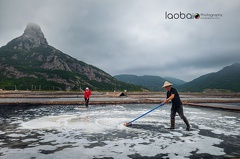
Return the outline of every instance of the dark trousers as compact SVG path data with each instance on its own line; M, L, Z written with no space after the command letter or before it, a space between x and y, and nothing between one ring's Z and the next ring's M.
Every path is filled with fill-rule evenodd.
M182 105L180 106L176 109L171 108L171 114L170 118L171 116L171 121L175 121L176 112L177 114L178 112L178 114L183 121L184 121L187 126L187 127L191 127L190 126L187 119L184 114L183 112L183 108Z
M85 98L85 106L88 107L89 99L90 98Z
M176 109L177 108L171 108L171 119L175 119L176 114L177 112L181 119L187 118L184 116L183 109L182 105L180 106Z

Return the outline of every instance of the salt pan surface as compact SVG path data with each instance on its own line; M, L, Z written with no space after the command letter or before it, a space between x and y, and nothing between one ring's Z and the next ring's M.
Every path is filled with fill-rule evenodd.
M58 159L73 158L98 158L108 157L117 158L134 158L141 157L176 158L190 158L194 156L223 156L227 155L221 144L226 139L240 137L236 130L239 130L239 114L230 112L216 111L210 111L205 109L189 108L184 108L187 116L192 127L192 131L185 131L185 126L182 120L177 116L176 119L176 129L172 131L165 129L170 123L169 115L170 111L168 106L160 108L133 123L133 127L124 127L123 123L130 121L154 107L154 105L121 105L117 106L100 106L96 107L92 106L91 109L77 109L73 106L65 107L59 106L60 111L53 107L42 107L40 111L38 108L31 108L29 111L36 113L30 117L27 109L24 116L14 117L12 121L8 119L9 124L14 123L16 131L8 129L0 130L0 135L6 138L14 139L16 143L25 143L24 148L19 146L18 151L10 146L7 140L0 139L1 144L3 147L0 151L0 157L21 159L27 156L35 157L39 159L44 158L60 158ZM236 154L240 154L239 150L234 150L230 155ZM235 145L239 144L238 140ZM236 146L232 143L233 148ZM214 116L213 120L210 116Z

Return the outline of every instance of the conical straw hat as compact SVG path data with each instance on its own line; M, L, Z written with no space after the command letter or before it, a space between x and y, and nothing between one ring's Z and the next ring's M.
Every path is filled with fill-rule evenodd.
M168 86L172 86L172 84L170 82L166 81L165 80L163 87L162 85L163 88Z

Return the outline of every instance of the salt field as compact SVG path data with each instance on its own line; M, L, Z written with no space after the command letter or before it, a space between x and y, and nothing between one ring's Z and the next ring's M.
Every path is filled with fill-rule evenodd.
M177 115L176 120L176 130L168 130L170 122L170 105L165 105L134 122L131 127L125 127L123 124L132 120L156 106L153 104L120 104L118 105L91 105L89 109L84 108L74 105L22 106L18 107L10 106L1 106L0 129L0 158L7 159L27 159L64 159L69 158L73 159L112 158L116 159L131 158L172 158L176 159L189 158L233 158L240 157L240 112L218 110L206 108L184 107L184 111L191 125L191 131L186 131L184 122Z

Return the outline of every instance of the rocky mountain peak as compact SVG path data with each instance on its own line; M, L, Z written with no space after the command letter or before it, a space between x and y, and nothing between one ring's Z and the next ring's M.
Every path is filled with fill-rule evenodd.
M13 44L14 49L27 50L29 51L30 50L33 48L38 47L42 45L48 45L48 43L45 37L44 36L43 32L41 30L40 26L34 23L29 23L24 31L23 35L17 38L10 42L11 43Z
M88 87L101 90L112 90L113 86L115 88L127 89L125 88L138 88L128 84L121 83L111 76L102 70L96 67L89 65L70 56L64 53L59 50L48 44L46 39L39 25L33 23L29 23L24 31L22 35L14 39L7 43L8 44L0 48L0 77L1 75L0 89L14 89L14 85L18 87L18 89L23 90L29 90L29 87L33 89L33 85L42 85L39 89L46 90L81 90L81 88Z
M29 23L26 27L25 31L24 29L24 34L21 36L23 36L23 40L29 40L33 43L38 46L43 45L47 45L48 43L45 37L44 36L43 32L41 30L40 26L34 23Z

